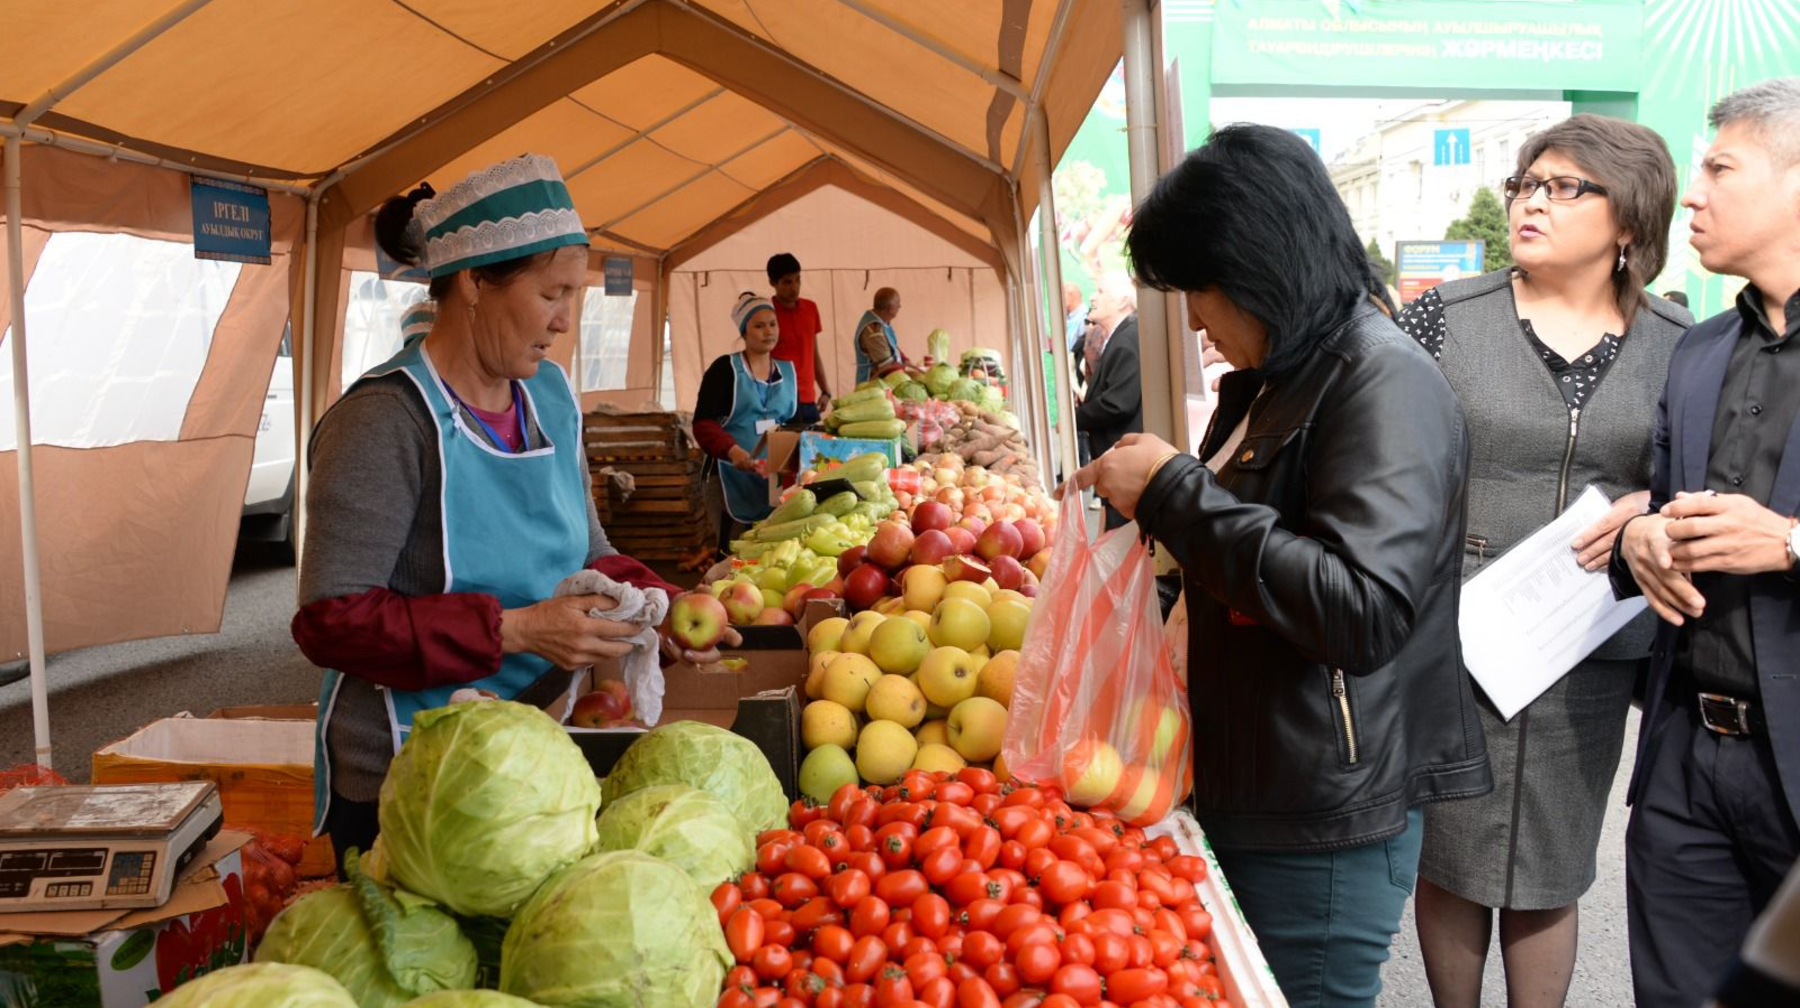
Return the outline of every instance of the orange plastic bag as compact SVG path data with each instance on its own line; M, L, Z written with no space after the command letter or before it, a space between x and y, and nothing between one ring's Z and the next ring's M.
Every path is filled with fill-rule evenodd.
M1012 776L1036 783L1061 785L1072 805L1109 809L1127 822L1140 825L1162 820L1192 788L1190 715L1185 684L1170 655L1158 602L1153 559L1134 522L1088 543L1080 495L1067 486L1051 556L1020 652L1001 757Z

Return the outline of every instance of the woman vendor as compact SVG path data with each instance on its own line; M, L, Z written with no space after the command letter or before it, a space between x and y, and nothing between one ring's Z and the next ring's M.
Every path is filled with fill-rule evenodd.
M377 219L377 240L396 261L427 266L437 314L426 336L359 379L321 419L312 440L307 532L293 636L303 653L324 671L315 757L316 828L330 834L337 851L369 847L377 830L377 798L388 764L418 711L442 705L461 686L543 705L567 690L572 670L627 653L640 627L589 615L614 603L602 595L550 597L562 578L587 566L625 584L674 591L647 568L612 549L598 521L589 487L579 407L565 372L546 357L571 324L573 303L586 278L588 239L555 163L547 157L527 155L489 167L439 195L425 187L387 202Z
M718 357L707 369L698 392L693 426L696 439L718 470L725 512L720 522L720 547L728 543L736 526L753 524L771 513L765 472L766 458L753 454L764 433L793 419L798 405L794 364L771 357L779 335L778 318L769 299L745 291L732 308L732 318L745 349Z

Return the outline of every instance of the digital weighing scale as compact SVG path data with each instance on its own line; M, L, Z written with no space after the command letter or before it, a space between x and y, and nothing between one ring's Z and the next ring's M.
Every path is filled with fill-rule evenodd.
M209 781L99 786L20 787L0 796L0 914L12 912L154 907L168 901L178 874L220 829L223 808L215 785Z

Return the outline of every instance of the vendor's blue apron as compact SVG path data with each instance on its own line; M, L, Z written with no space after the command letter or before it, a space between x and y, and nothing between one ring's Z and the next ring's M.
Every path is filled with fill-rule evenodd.
M532 415L547 442L543 447L512 454L495 447L467 427L420 342L364 375L364 380L400 371L416 384L439 431L444 592L479 592L497 596L503 609L526 606L550 597L561 579L585 566L589 544L587 489L580 413L567 377L557 365L544 361L535 376L520 383L523 403L530 416L521 418L521 436L529 436ZM534 654L505 654L497 672L480 680L419 691L384 690L396 752L404 740L416 712L445 705L451 693L460 688L484 689L510 700L554 670L551 662ZM326 745L329 720L343 674L326 669L321 690L315 742L315 831L323 830L330 795L330 761Z
M754 451L758 440L769 430L792 419L797 408L797 389L794 366L790 361L773 360L777 376L775 381L765 382L751 376L740 352L731 356L735 384L732 412L722 425L738 445L748 451ZM767 516L773 509L768 500L767 478L737 468L722 459L718 465L727 512L737 523L752 524Z
M857 324L856 337L853 341L856 353L856 382L859 384L871 377L874 365L862 348L860 336L871 322L880 322L889 346L889 362L899 362L901 358L896 336L891 326L872 310L865 312Z

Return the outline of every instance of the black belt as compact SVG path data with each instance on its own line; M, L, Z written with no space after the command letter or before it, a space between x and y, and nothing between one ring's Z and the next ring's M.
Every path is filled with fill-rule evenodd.
M1767 734L1766 720L1758 703L1716 693L1700 692L1696 695L1703 726L1717 734L1740 737Z

